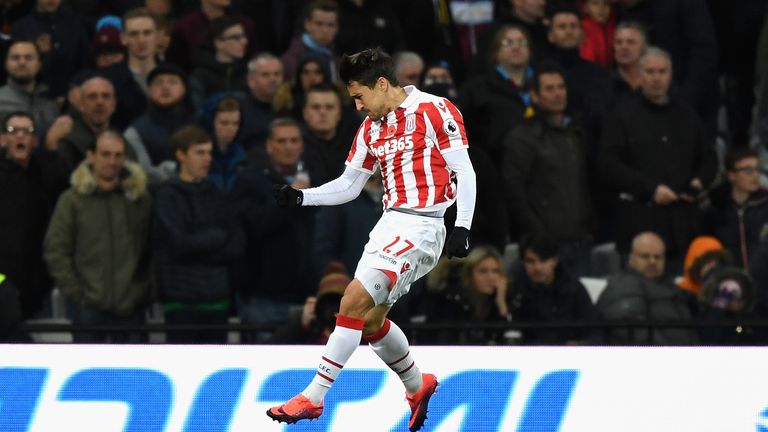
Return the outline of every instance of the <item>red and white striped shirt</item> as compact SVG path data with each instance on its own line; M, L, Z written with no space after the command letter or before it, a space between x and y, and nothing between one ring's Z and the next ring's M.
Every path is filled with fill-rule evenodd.
M396 109L378 122L367 118L359 128L346 161L348 167L370 174L379 166L385 191L383 199L384 208L404 208L437 210L449 207L456 199L456 183L442 154L469 147L462 115L449 100L420 91L412 86L406 86L407 99Z

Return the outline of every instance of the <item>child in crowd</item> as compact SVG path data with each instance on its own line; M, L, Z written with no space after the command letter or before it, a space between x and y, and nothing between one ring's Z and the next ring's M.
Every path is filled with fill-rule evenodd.
M613 43L616 21L615 15L610 0L584 0L581 3L582 18L581 22L585 36L580 52L581 57L588 61L596 63L606 68L610 67L613 62Z

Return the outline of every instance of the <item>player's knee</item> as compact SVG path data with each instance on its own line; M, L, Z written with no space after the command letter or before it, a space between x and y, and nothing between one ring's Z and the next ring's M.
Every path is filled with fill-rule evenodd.
M349 317L362 319L366 317L367 312L374 307L374 301L359 281L353 280L347 288L342 298L339 311L341 314Z

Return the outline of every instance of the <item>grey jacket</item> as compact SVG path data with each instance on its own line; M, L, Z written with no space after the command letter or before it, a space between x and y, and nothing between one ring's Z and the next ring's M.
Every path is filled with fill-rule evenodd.
M685 293L670 281L648 279L630 268L620 273L609 277L607 286L598 299L597 307L603 318L610 320L661 322L682 322L692 319L691 312L685 297ZM651 333L647 328L636 328L615 330L611 333L610 342L616 344L692 345L698 344L698 335L693 328L657 328Z
M38 131L43 132L47 130L55 120L60 112L59 106L52 100L42 95L46 88L43 84L38 84L32 93L28 92L11 79L9 77L8 82L5 86L0 87L0 119L4 119L6 115L16 111L24 111L31 114L35 122Z
M151 209L151 203L146 187L146 177L137 164L126 161L121 186L114 191L104 192L97 187L96 180L87 161L81 163L71 176L71 188L60 197L46 235L44 245L44 256L56 284L68 300L77 304L85 304L117 315L129 315L145 301L149 286L149 273L148 246Z

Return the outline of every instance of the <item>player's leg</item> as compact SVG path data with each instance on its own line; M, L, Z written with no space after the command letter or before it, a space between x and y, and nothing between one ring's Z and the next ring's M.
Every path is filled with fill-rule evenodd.
M359 281L355 279L348 286L341 301L340 311L337 317L336 326L327 343L316 374L312 381L305 390L284 404L267 410L267 415L280 422L293 423L302 419L311 419L319 417L322 413L323 407L323 399L343 367L359 345L364 325L364 317L374 306L374 302L371 296Z
M410 348L407 338L402 330L393 322L385 317L392 306L385 304L381 304L370 310L365 317L364 338L370 345L373 350L391 370L395 372L404 384L406 391L406 398L411 409L411 417L409 423L409 430L418 431L423 425L426 419L428 404L438 385L435 375L426 373L422 374L417 366L410 352Z

